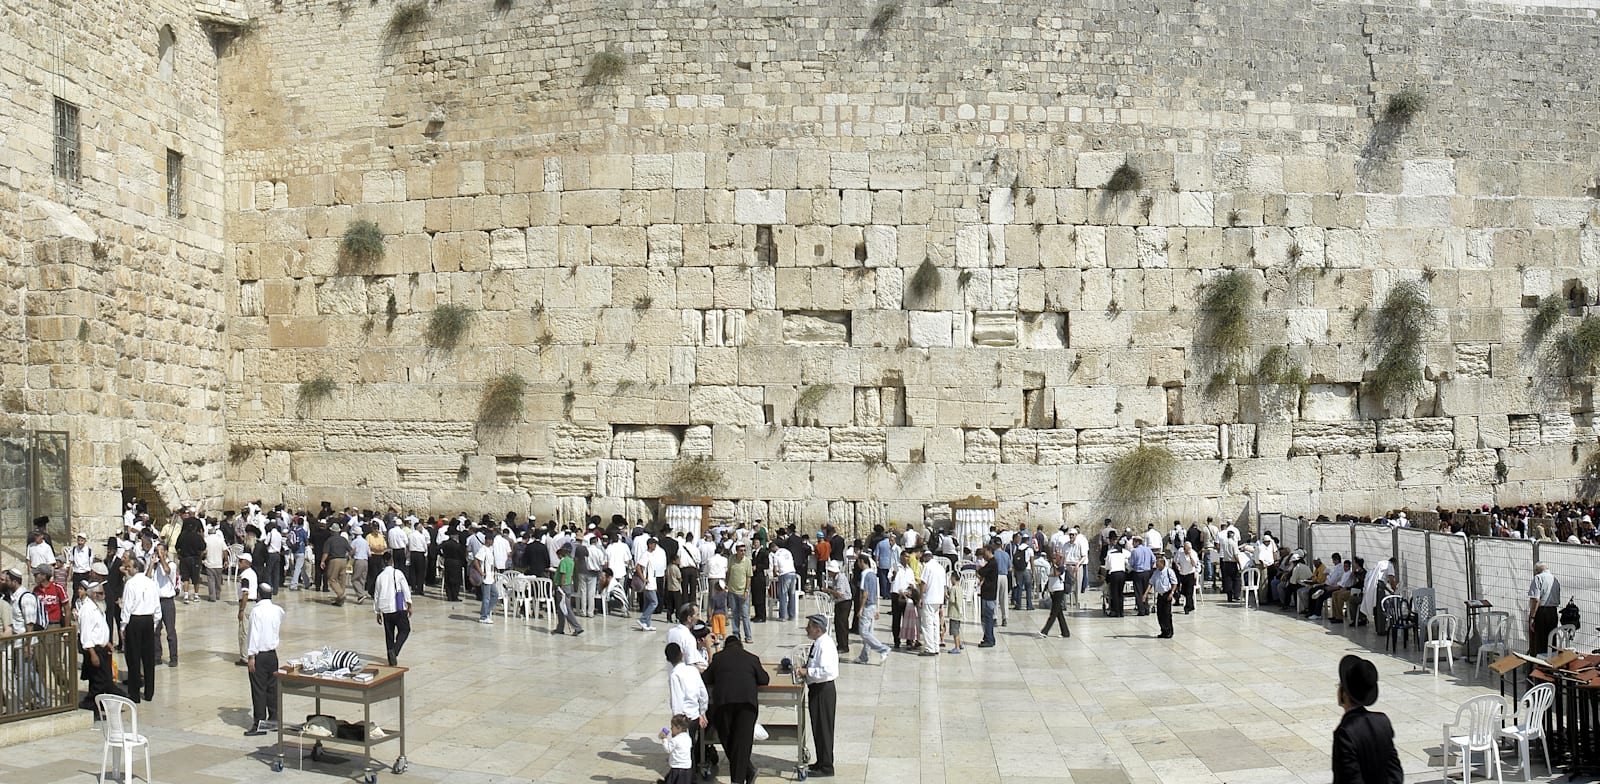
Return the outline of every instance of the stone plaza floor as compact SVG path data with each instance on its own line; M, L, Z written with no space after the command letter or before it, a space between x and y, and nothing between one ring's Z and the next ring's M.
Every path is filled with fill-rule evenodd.
M1417 651L1390 656L1370 628L1348 629L1206 599L1192 615L1177 614L1175 640L1158 640L1155 617L1103 618L1096 590L1071 617L1073 638L1035 639L1046 613L1013 613L993 649L978 649L976 623L965 623L967 652L935 658L893 654L886 666L845 664L838 688L837 782L903 783L1072 782L1079 783L1330 782L1328 746L1340 712L1334 702L1337 660L1351 651L1373 658L1381 673L1380 709L1392 718L1408 781L1439 781L1428 752L1439 748L1441 727L1464 699L1496 691L1487 671L1474 681L1471 662L1457 661L1455 674L1420 671ZM408 672L407 772L379 774L384 781L622 783L652 784L664 773L666 757L652 736L666 721L665 621L649 634L620 617L586 619L583 637L553 637L542 624L496 614L496 626L475 623L477 603L446 604L434 594L418 601L412 637L400 657ZM359 778L354 764L306 764L299 772L292 749L284 773L271 772L275 736L245 737L250 701L244 667L236 667L234 608L203 603L180 606L180 667L158 667L156 700L140 705L141 731L150 737L155 781L187 783L328 781ZM325 645L381 654L383 636L369 605L329 606L326 593L287 593L282 658ZM99 769L101 737L98 728L0 750L0 784L91 782ZM771 662L807 641L796 624L756 624L754 650ZM793 744L756 747L755 760L762 781L795 780ZM294 720L310 712L310 701L296 699L285 707ZM397 746L379 746L384 763L394 762ZM1554 780L1539 761L1535 781Z

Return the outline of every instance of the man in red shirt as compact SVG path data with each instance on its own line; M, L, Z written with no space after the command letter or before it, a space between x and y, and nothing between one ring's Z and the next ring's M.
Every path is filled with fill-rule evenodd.
M43 611L49 627L63 626L64 608L68 607L69 599L66 590L53 580L53 570L42 566L35 569L36 587L33 592L38 600Z

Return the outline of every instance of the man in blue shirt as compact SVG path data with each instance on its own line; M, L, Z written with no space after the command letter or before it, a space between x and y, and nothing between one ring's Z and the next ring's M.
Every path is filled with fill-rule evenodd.
M1005 626L1008 615L1007 610L1008 602L1003 600L1009 595L1009 581L1011 573L1012 558L1008 546L1000 545L991 548L996 567L997 575L996 579L998 604L999 626Z
M880 665L886 663L890 648L875 636L875 623L878 616L880 595L879 577L868 570L869 558L864 552L857 555L857 564L860 568L860 578L858 587L861 597L861 601L858 618L858 628L863 644L863 649L854 662L861 664L869 664L869 652L879 653Z
M874 556L879 586L879 596L889 596L889 574L891 566L895 563L894 544L892 536L886 533L879 540L874 548Z
M1138 616L1146 616L1150 613L1147 598L1147 589L1151 579L1155 556L1142 537L1133 537L1134 548L1130 554L1128 569L1133 580Z
M1172 621L1172 607L1177 584L1176 576L1166 562L1165 555L1156 555L1155 560L1155 570L1148 579L1148 584L1144 592L1140 594L1140 605L1148 606L1148 595L1152 593L1156 596L1156 611L1160 632L1158 638L1171 639L1174 635Z

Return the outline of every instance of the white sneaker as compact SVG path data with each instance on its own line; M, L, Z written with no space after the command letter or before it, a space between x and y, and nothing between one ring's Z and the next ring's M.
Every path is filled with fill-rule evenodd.
M890 651L886 650L879 653L879 665L885 665L889 659L889 652Z
M648 625L643 627L643 631L652 632L656 631L656 628L652 625Z
M478 622L481 624L490 625L494 625L494 621L491 616L488 618L480 618Z

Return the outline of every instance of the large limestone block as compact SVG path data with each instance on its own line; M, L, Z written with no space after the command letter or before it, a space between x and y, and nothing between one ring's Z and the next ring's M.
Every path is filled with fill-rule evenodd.
M1141 429L1134 427L1117 427L1115 428L1091 428L1078 431L1078 458L1080 463L1085 464L1111 463L1139 445L1141 436Z
M517 229L497 229L490 234L490 268L498 270L522 269L528 267L528 244L525 232Z
M1455 425L1453 419L1446 417L1414 419L1384 419L1377 422L1378 448L1384 451L1406 451L1428 449L1437 450L1452 449L1455 445Z
M1352 384L1313 384L1308 386L1301 407L1300 416L1306 420L1322 422L1346 422L1358 418L1358 387Z
M1141 427L1164 425L1167 421L1167 401L1165 391L1162 387L1144 386L1146 387L1117 387L1117 408L1119 425Z
M1017 345L1017 316L1015 311L978 311L973 313L970 334L973 345L1003 347Z
M1072 429L1047 429L1037 431L1037 462L1041 465L1072 465L1078 463L1077 444L1077 431Z
M473 424L464 422L408 422L402 423L377 420L345 421L333 420L322 423L328 450L339 452L395 452L413 454L439 454L458 455L474 451L478 445Z
M830 429L821 427L782 427L781 458L788 461L809 462L818 462L830 460Z
M994 493L996 497L1014 502L1046 502L1054 500L1058 497L1059 472L1052 470L1042 470L1035 466L1027 465L1001 465L995 468L994 483Z
M560 200L560 217L562 223L571 226L601 226L619 223L621 212L621 192L617 190L582 190L563 193Z
M1181 460L1215 460L1221 458L1221 431L1216 425L1177 425L1171 426L1144 428L1142 442L1149 445L1165 447Z
M764 421L761 407L764 400L764 391L759 387L699 386L690 389L690 422L696 424L720 424L761 425Z
M993 430L986 428L972 428L964 431L964 445L963 462L970 463L999 463L1001 458L1001 439Z
M1113 427L1118 423L1117 402L1117 388L1110 386L1074 386L1055 388L1055 409L1057 422L1063 426L1076 429Z
M1359 488L1388 487L1395 482L1394 471L1400 457L1394 453L1362 453L1358 454L1329 454L1321 456L1321 486L1324 490L1337 491Z
M596 477L595 463L552 463L533 459L513 458L501 458L496 467L496 481L501 488L509 490L519 490L535 494L547 494L561 496L588 496L594 493Z
M589 427L568 423L562 423L553 426L550 438L551 455L558 460L572 461L601 459L609 455L611 432L609 428Z
M947 311L909 311L909 339L910 345L921 348L934 347L948 347L952 345L952 314Z
M791 345L847 345L849 341L848 313L828 312L785 312L783 319L783 335L785 343Z
M694 425L685 429L684 435L680 447L681 455L688 457L713 457L715 452L714 429L711 425Z
M228 436L230 444L252 449L279 450L289 452L304 452L317 451L324 448L323 423L319 420L306 421L296 420L258 420L238 419L229 423Z
M1001 463L1034 464L1039 462L1039 446L1042 433L1049 432L1031 428L1012 428L1001 434Z
M834 461L849 462L862 462L883 461L886 455L887 429L879 427L841 427L832 429L830 444L830 459Z
M616 428L611 444L611 458L637 460L644 459L667 460L674 459L678 456L679 440L677 434L670 427L645 425Z
M1456 178L1454 161L1447 159L1437 160L1412 160L1404 162L1402 173L1402 193L1407 196L1453 196L1456 192Z
M1293 424L1293 441L1290 456L1370 452L1375 450L1377 437L1376 424L1370 421L1327 423L1303 421Z
M768 225L779 225L788 223L787 212L786 192L779 190L764 191L749 189L736 190L734 196L734 222L741 224Z

